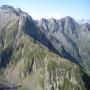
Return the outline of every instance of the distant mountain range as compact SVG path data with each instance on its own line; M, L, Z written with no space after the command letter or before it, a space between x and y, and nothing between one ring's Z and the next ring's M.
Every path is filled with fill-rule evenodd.
M37 20L37 21L33 20L31 16L19 9L20 8L16 9L11 6L6 5L2 5L0 8L0 88L7 87L16 87L20 84L20 90L90 90L90 38L90 27L89 20L86 24L86 22L82 20L83 21L76 22L72 17L68 16L64 18L58 20L53 18L47 19L42 18L41 20Z
M86 23L90 24L90 20L88 19L81 19L83 20L78 20L79 25L80 24L84 24Z

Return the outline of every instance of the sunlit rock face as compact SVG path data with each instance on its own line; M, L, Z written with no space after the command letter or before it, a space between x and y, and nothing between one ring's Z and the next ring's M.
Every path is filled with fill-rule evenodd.
M41 31L43 31L48 39L52 44L57 51L58 51L61 56L70 60L75 63L79 64L87 70L90 71L90 66L89 68L90 64L89 62L90 58L90 42L89 44L90 40L90 35L89 37L90 31L90 25L88 23L80 25L72 18L68 16L59 20L53 19L53 18L46 20L48 19L41 19L41 20L37 22L37 26L39 27Z

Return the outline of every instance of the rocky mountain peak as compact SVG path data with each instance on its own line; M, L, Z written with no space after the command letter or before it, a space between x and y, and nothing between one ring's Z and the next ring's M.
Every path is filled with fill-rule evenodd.
M11 6L6 5L2 5L1 8L2 9L9 10L13 10L15 9Z
M16 9L11 6L6 5L2 5L0 8L0 14L3 16L5 13L5 16L11 14L15 15L16 16L24 16L22 17L27 18L31 20L32 20L32 17L25 12L23 12L20 8L16 8Z
M47 21L54 22L57 20L55 18L51 18Z
M71 27L72 29L76 29L78 26L78 24L72 17L68 16L64 18L64 19L66 25Z

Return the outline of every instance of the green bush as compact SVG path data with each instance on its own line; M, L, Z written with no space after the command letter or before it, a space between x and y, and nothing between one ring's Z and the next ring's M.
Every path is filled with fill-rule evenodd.
M56 62L52 61L48 63L48 70L55 70L58 66Z

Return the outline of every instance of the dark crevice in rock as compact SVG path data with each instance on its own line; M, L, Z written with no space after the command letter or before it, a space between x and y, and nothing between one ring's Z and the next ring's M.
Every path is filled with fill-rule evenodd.
M33 57L31 64L29 68L29 75L32 71L32 68L34 63L34 59Z
M84 75L82 77L83 82L85 83L85 88L86 86L87 90L90 90L90 76L88 76L85 72Z
M8 65L11 59L11 54L12 56L13 49L9 48L7 48L3 51L2 52L2 53L0 57L1 59L0 64L0 68L5 67Z

